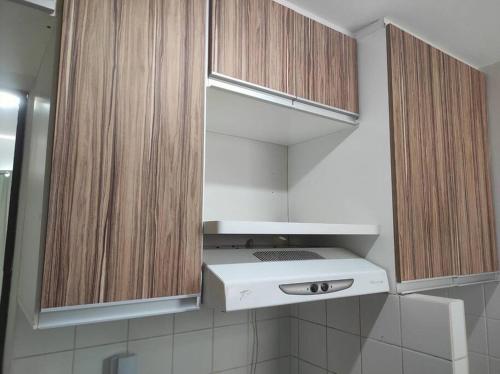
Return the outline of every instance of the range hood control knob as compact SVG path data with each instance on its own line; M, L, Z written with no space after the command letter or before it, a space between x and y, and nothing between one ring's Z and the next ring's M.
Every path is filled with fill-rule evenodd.
M317 284L313 284L310 286L310 290L312 293L316 293L318 290L318 286Z
M327 292L329 289L329 285L326 283L322 283L321 288L321 289L323 292Z

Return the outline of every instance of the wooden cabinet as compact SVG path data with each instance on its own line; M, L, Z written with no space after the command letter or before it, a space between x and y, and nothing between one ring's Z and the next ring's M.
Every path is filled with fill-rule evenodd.
M328 106L338 108L353 113L358 113L357 55L355 39L329 28L324 25L299 14L295 13L294 21L295 47L294 60L296 89L295 93L297 97Z
M387 28L392 148L395 236L400 281L447 276L492 272L497 270L496 248L488 149L485 78L482 73L436 49L390 24Z
M211 50L210 73L216 75L220 75L308 101L354 113L358 113L357 71L356 40L301 15L271 0L211 0Z
M196 294L200 292L202 236L202 207L206 2L202 0L152 0L147 3L133 0L64 0L59 78L52 158L41 307L46 308Z
M217 73L276 91L291 95L295 94L293 55L294 48L293 41L293 11L270 0L213 0L211 4L212 21L211 32L211 71Z

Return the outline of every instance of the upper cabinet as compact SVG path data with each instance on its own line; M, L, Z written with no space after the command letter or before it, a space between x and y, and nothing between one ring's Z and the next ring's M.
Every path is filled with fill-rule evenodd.
M354 114L358 113L357 66L356 40L321 24L271 0L211 0L211 27L210 74L243 83L254 85L266 90L274 91L300 100Z
M496 248L488 149L485 76L481 72L453 58L390 24L387 29L392 147L395 236L400 281L493 272L497 270Z
M356 40L324 25L299 14L295 13L294 20L294 67L296 94L298 98L346 111L352 113L359 113L358 102L357 61Z
M204 128L206 2L202 0L155 0L148 3L132 0L65 0L62 16L62 38L53 144L41 305L42 310L80 305L199 295L201 283L203 154ZM158 309L151 308L148 313L159 313Z
M211 26L211 72L236 79L275 91L294 96L295 92L293 57L293 12L287 8L269 0L213 0L211 4L212 21Z

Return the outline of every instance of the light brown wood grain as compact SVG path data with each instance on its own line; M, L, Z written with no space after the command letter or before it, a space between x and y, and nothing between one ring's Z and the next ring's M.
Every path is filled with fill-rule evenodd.
M151 0L147 1L65 0L64 4L59 77L52 160L52 165L41 305L45 308L193 294L200 292L202 233L201 228L205 52L205 2L201 0Z
M351 112L358 113L357 68L357 56L356 43L354 39L301 15L271 0L211 0L211 56L210 73L222 75L247 82L268 89Z
M293 55L294 51L293 38L293 11L271 0L212 0L211 5L211 56L210 69L212 73L217 73L289 95L294 95L294 76Z
M300 98L337 108L354 113L358 113L357 50L356 40L302 15L295 13L294 20L295 46L294 63L296 76L295 81L296 95Z
M488 160L486 102L484 77L482 73L434 48L411 35L389 24L387 29L388 50L394 206L395 238L400 281L496 271L497 267L494 223Z

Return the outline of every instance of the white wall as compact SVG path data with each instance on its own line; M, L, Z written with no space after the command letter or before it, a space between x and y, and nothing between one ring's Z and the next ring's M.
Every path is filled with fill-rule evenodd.
M204 220L281 221L288 221L287 196L287 147L279 145L208 132L206 138L205 181L204 200Z
M496 218L497 248L500 248L500 62L483 69L487 77L487 92L489 111L489 131L491 159L492 160L491 167L493 175L493 195L495 208Z

